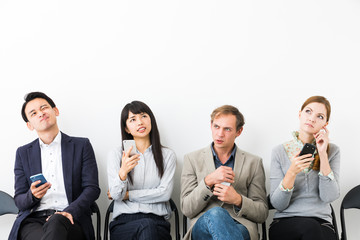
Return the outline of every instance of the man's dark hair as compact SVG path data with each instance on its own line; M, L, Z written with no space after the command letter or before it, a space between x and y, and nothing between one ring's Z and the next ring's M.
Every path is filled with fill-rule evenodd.
M52 99L45 94L41 92L31 92L27 94L24 97L25 102L24 102L22 106L21 113L22 117L25 122L28 122L28 119L25 112L26 105L31 101L37 98L41 98L46 100L50 105L52 108L56 107L56 106Z

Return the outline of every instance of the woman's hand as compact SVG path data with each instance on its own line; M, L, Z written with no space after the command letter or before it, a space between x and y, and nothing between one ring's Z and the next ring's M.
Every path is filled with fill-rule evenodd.
M314 159L312 156L312 154L307 154L300 156L299 157L300 152L298 152L292 160L291 162L292 162L288 171L289 172L295 176L303 170L309 167L311 163Z
M107 194L109 200L113 200L112 196L111 195L109 190L108 189Z
M320 155L321 154L326 153L329 142L329 132L327 128L325 127L323 127L318 133L314 134L315 139L316 141L317 149Z
M320 159L320 171L323 175L328 176L328 174L332 172L330 165L327 152L327 148L329 143L329 130L325 127L323 127L318 133L314 134L314 136L316 140L317 148Z
M282 186L286 189L292 189L294 185L297 174L301 172L303 170L309 167L311 163L314 159L311 154L304 154L306 155L299 156L300 152L300 150L291 161L291 164L284 178L283 177Z
M124 150L123 153L121 166L119 172L119 176L122 181L125 181L129 172L137 165L139 160L140 160L140 155L138 154L129 157L129 155L132 149L132 145L125 154Z
M123 199L123 201L129 200L129 191L126 191L126 193Z

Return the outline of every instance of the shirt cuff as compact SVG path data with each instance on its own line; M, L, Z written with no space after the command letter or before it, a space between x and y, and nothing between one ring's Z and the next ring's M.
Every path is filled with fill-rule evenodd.
M281 181L279 187L281 191L286 192L292 192L294 188L294 185L290 190L289 188L285 188L283 185L283 181Z
M205 177L204 180L203 180L206 187L206 188L212 192L213 192L214 188L214 185L211 187L207 185L206 185L205 181Z
M321 173L320 171L318 175L321 176L329 178L330 180L334 180L334 174L332 170L327 176L323 175L322 171Z

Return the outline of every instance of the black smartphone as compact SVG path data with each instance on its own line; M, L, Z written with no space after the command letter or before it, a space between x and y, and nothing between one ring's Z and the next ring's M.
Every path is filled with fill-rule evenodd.
M312 144L306 143L302 149L299 155L300 156L308 154L312 154L313 155L316 149L316 148L317 147Z
M44 174L40 173L32 176L30 176L31 181L34 182L40 180L42 181L40 183L35 186L38 187L46 183L47 181L43 175Z

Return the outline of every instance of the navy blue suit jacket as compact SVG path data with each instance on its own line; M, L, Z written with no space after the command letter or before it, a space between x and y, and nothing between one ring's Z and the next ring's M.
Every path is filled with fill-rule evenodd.
M63 172L66 194L69 204L69 206L62 211L72 214L74 221L78 221L82 227L87 240L95 239L91 217L91 213L90 205L99 197L100 191L98 180L98 171L94 153L92 146L87 138L70 137L62 132L61 145ZM14 198L17 206L20 210L9 236L9 240L16 240L21 223L28 215L39 207L40 201L34 198L31 192L30 187L31 183L30 176L37 174L42 172L41 159L41 155L39 139L38 139L17 149L15 166L14 170L15 174L15 194Z

